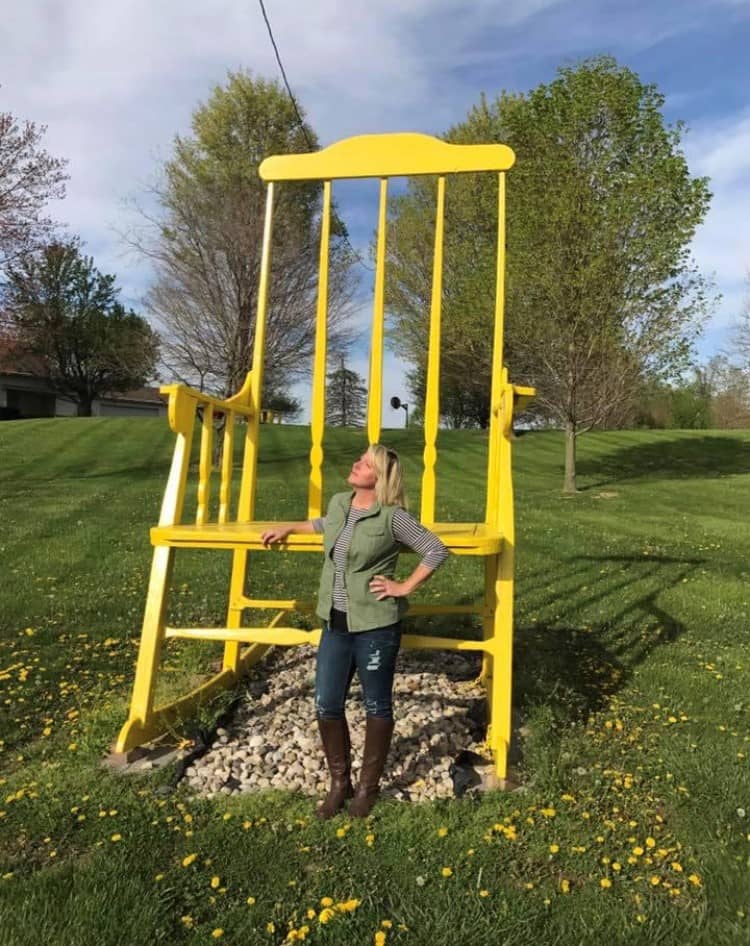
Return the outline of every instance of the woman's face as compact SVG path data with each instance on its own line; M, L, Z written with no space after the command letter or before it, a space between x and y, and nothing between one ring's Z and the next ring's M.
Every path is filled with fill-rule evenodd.
M374 466L372 456L367 450L353 464L349 475L347 481L351 486L366 489L374 489L377 481L377 477Z

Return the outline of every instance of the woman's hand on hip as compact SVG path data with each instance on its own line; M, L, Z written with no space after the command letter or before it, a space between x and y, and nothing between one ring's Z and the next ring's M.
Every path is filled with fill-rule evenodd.
M378 600L382 600L388 597L404 597L407 593L404 583L393 580L381 575L376 575L371 580L369 586L370 592L374 594Z

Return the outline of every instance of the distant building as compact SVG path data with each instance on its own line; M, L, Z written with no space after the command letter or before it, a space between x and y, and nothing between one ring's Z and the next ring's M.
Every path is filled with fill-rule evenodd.
M77 410L75 402L56 391L44 373L41 361L34 356L0 351L0 420L63 416L76 416ZM157 387L143 387L126 393L102 396L93 402L92 411L93 416L161 416L166 414L167 406Z

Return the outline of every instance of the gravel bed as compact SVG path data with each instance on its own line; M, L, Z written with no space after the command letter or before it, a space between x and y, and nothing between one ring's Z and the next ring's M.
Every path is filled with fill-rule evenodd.
M327 790L327 772L314 714L315 649L306 645L291 648L274 648L248 675L245 695L230 725L217 730L216 739L205 754L186 768L185 779L196 792L212 797L218 793L229 795L269 789L283 789L318 797ZM414 801L453 796L454 790L449 765L463 749L478 752L485 733L486 707L484 689L476 683L481 665L480 655L425 651L400 651L394 687L395 730L382 785L382 796ZM360 684L355 674L347 706L353 753L353 779L357 777L363 747L365 717Z

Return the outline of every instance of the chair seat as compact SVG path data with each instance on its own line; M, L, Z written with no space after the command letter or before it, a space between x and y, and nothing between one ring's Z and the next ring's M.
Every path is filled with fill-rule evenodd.
M211 523L201 525L189 524L170 526L158 526L151 529L151 541L154 546L193 548L233 549L238 548L263 549L262 534L281 524L273 521L254 521L242 523L234 522L221 524ZM425 523L426 527L436 534L454 554L484 556L498 554L502 546L503 537L500 532L484 523L468 523L447 522L443 523ZM291 534L283 543L279 543L274 547L294 551L322 551L322 534Z

